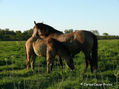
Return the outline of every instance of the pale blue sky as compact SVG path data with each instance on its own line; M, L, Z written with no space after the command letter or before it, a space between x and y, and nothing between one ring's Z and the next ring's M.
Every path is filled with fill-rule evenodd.
M98 30L100 34L106 32L112 35L119 35L119 0L0 0L0 28L9 28L12 30L19 30L23 31L32 28L34 25L33 21L35 20L37 22L43 22L50 25L59 30L63 31L66 29L71 29L78 30L76 29L94 30L94 29Z

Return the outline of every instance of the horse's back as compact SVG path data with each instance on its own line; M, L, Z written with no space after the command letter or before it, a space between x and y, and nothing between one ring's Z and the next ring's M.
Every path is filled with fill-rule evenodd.
M94 42L94 37L96 37L92 32L84 30L80 30L75 32L75 37L82 45L84 49L88 49L91 50L93 46Z
M73 53L75 54L79 52L81 51L79 50L86 50L84 49L89 50L91 50L93 46L94 39L93 38L94 34L89 31L83 30L79 30L77 31L65 34L58 35L58 36L54 38L61 42L64 42L64 45L67 46L68 46L69 50Z

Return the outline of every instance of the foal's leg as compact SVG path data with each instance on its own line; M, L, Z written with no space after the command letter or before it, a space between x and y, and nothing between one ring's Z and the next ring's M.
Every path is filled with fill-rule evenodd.
M52 65L52 60L48 55L47 57L47 73L50 73L52 69L53 63Z
M53 59L52 57L51 64L51 72L54 64L54 63Z
M31 57L31 68L33 72L34 70L34 65L36 57L36 55L34 53Z
M50 73L52 69L54 60L52 59L56 56L56 52L54 42L52 39L48 39L47 42L48 42L47 45L47 73Z
M59 66L62 66L63 69L63 64L62 60L60 56L57 56L59 64L61 65Z
M52 69L53 65L53 61L52 58L54 57L53 54L52 50L50 49L51 50L47 49L47 73L50 73Z

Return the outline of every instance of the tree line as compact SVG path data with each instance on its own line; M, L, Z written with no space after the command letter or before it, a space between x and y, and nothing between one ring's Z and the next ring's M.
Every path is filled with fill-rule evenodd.
M32 32L33 34L33 29L30 29L23 32L19 31L11 31L8 29L0 29L0 41L20 41L27 40L30 36L31 38Z
M28 38L32 36L33 30L34 29L25 30L27 31L21 32L20 30L18 31L14 31L7 29L0 29L0 41L24 41L28 39ZM96 34L99 40L106 39L119 39L119 36L111 36L107 33L103 33L103 34L101 37L98 31L96 30L91 30L91 32L95 34L95 36ZM76 30L71 29L67 29L63 32L66 33L68 33L76 31Z

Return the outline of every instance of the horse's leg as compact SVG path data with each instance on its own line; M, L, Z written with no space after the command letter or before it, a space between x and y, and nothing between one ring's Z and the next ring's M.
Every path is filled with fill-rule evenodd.
M31 62L30 60L31 64L31 68L33 72L34 70L34 65L36 57L36 55L34 53L31 57Z
M26 61L27 70L29 70L29 63L30 57L29 50L26 46L28 45L25 44L25 49Z
M62 60L60 56L56 56L58 57L58 61L60 65L60 67L61 65L63 69L63 64Z
M26 62L27 68L28 71L29 69L29 65L30 57L31 57L28 53L27 56Z
M84 70L84 72L86 72L88 67L89 61L87 57L85 57L85 60L86 64Z
M52 59L51 62L51 72L54 64L54 61Z
M47 57L47 73L50 73L51 72L52 62L51 64L51 59L48 55Z
M53 59L52 61L53 55L53 50L51 49L47 49L47 73L50 73L53 66Z
M88 67L89 62L90 64L92 74L93 72L93 64L90 54L90 52L86 51L84 51L85 56L86 64L84 71L85 73Z

